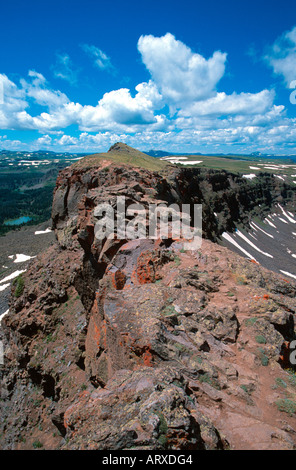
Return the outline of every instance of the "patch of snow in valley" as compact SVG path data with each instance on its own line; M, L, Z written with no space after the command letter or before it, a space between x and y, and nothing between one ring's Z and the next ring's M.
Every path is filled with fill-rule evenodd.
M29 256L22 254L16 254L16 259L12 262L17 263L24 262L36 257L37 256Z
M261 250L253 243L241 232L238 229L235 233L238 235L251 246L256 250L261 253L268 257L273 258L273 255L272 255L268 253L264 252Z
M53 231L49 228L48 228L45 230L35 231L35 235L44 234L52 232Z
M267 218L263 220L268 223L268 224L274 228L276 228L276 226Z
M179 162L180 164L185 165L189 165L202 163L202 161L199 161L195 160L193 161L188 161L184 162L186 161Z
M241 176L245 177L243 178L252 179L256 177L256 175L254 174L246 174Z
M282 177L283 176L278 175L273 175L276 177L284 181L286 180Z
M184 165L190 165L202 163L204 161L196 160L188 160L188 157L185 157L170 156L166 157L162 157L159 159L164 160L174 164L178 163Z
M5 290L6 289L10 286L10 283L6 283L8 284L0 285L0 292Z
M9 281L15 278L27 270L19 270L14 272L13 273L1 280L0 279L0 284L4 283L5 282Z
M223 232L225 233L222 233L222 237L224 238L229 242L235 246L241 251L250 259L254 259L255 262L257 260L249 253L240 246L227 232Z
M280 204L277 206L279 206L282 212L287 219L292 223L296 224L296 220L288 215L284 209L282 208Z
M257 239L255 235L250 233L249 232L249 236L251 236L256 242L257 240Z
M296 279L296 275L290 273L282 270L279 271L286 275L295 279Z
M4 312L5 313L0 314L0 323L1 321L5 315L7 315L9 313L9 309Z
M288 224L288 222L280 217L278 217L280 221L281 220L283 223Z
M261 228L253 222L250 223L250 224L255 230L255 228L259 230L269 237L272 238L274 238L273 235L270 234L266 232Z
M264 220L265 226L258 222L254 221L250 221L250 227L248 231L236 229L235 232L222 234L226 246L249 259L253 260L266 268L291 278L296 279L296 250L295 245L296 231L296 215L287 210L285 206L277 204L275 209L277 213L267 215Z

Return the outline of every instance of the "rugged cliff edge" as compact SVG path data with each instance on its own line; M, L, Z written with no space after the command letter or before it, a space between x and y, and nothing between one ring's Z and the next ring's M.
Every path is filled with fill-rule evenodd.
M294 449L296 445L296 377L287 356L289 343L295 338L296 284L237 255L215 242L223 231L230 230L237 224L247 224L250 214L264 215L277 203L295 206L295 191L263 173L256 183L225 172L174 167L138 152L122 144L117 144L105 154L87 157L59 174L54 195L52 218L57 242L33 261L23 277L23 284L16 297L17 282L13 290L9 314L3 318L1 335L6 358L1 369L1 404L0 447L4 449L259 449ZM117 195L125 196L127 204L157 202L203 204L204 241L198 251L184 251L182 243L172 240L98 240L95 236L94 207L105 201L115 206Z

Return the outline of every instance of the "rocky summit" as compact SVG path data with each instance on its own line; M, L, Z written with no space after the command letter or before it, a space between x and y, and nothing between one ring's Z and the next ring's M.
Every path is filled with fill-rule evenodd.
M248 223L250 214L265 218L277 203L292 211L295 206L296 192L283 187L282 181L266 174L252 182L237 174L197 168L182 168L141 153L118 142L106 153L86 157L59 173L54 194L52 220L56 241L31 261L20 282L16 281L12 289L9 312L1 321L1 338L4 350L4 363L1 367L1 402L0 445L2 449L126 450L263 450L296 449L296 377L294 367L289 360L289 346L295 338L296 286L295 282L231 251L221 244L221 234ZM116 209L117 196L124 196L128 205L140 203L146 207L150 203L203 204L203 240L199 250L185 250L180 239L98 239L95 235L95 207L106 202Z

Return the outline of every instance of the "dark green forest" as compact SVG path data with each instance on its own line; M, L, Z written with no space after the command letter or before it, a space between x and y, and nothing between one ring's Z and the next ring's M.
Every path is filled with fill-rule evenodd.
M26 167L17 165L18 160L14 160L13 166L8 166L2 159L0 167L0 236L4 235L12 230L17 230L24 225L36 225L50 219L54 187L59 170L67 166L69 162L62 161L56 162L52 162L44 168L36 168L32 166ZM5 225L5 222L16 219L24 216L32 219L25 224L15 225Z
M29 216L32 220L25 225L35 225L50 219L53 192L54 188L54 184L50 184L42 188L29 190L22 192L18 190L9 190L0 188L0 235L3 235L11 230L15 230L22 225L14 226L8 226L4 225L4 221L10 219L16 219L22 216Z

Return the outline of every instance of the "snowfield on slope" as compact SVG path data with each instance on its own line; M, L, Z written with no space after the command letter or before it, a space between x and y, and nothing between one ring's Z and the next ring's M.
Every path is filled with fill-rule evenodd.
M223 244L232 250L249 259L256 261L263 266L271 270L285 275L292 278L296 278L296 253L295 238L296 234L295 229L296 219L296 215L291 212L286 210L282 205L278 204L274 213L267 216L263 221L255 220L250 220L250 230L237 230L232 233L222 233Z

